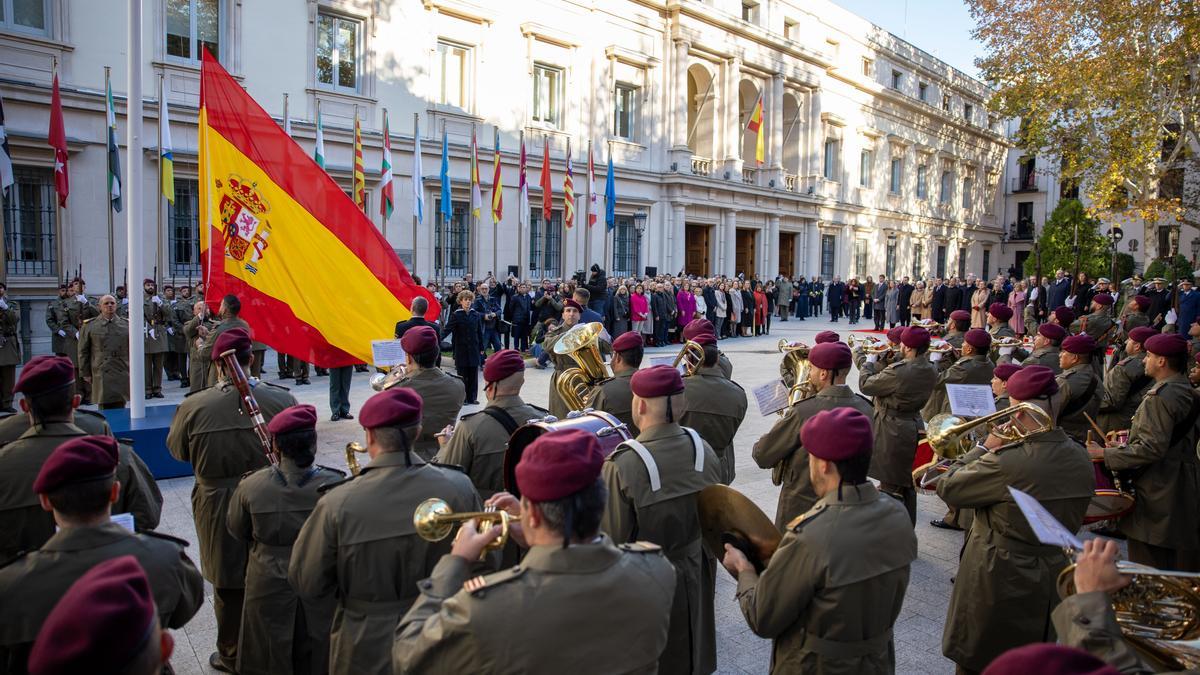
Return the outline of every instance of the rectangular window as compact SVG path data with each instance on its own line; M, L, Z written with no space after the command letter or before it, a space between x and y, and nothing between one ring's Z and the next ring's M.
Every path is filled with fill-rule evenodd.
M441 208L441 200L436 198L434 206L436 215L434 265L442 278L461 278L471 271L470 250L470 219L468 215L469 204L465 201L452 201L451 207L452 214L450 223L444 223Z
M896 273L897 240L893 237L889 237L886 246L885 269L885 274L888 279L895 279Z
M52 169L16 166L14 170L14 185L7 190L3 200L3 221L7 260L7 274L15 276L53 276L57 274L56 257L56 196L54 184L54 173Z
M1159 226L1157 230L1158 250L1158 257L1162 258L1170 256L1170 226Z
M951 108L951 97L947 94L943 94L942 99L942 108L944 112L949 113Z
M902 85L902 81L903 76L901 72L897 70L893 69L891 72L891 88L896 89L900 89Z
M758 4L755 2L742 2L741 17L744 22L757 23L758 15Z
M613 133L615 137L631 140L636 140L638 116L638 102L640 89L634 85L623 83L617 83L614 94L614 126Z
M798 37L798 23L793 20L785 19L784 24L784 38L790 40L796 40Z
M985 279L990 279L990 269L991 249L984 249L982 257L982 265L981 278Z
M938 245L936 253L936 277L944 279L946 275L947 253L947 247L944 245Z
M466 110L470 109L472 96L472 51L470 47L439 40L435 65L435 94L437 103Z
M532 120L557 128L561 128L562 122L563 76L563 69L541 64L535 64L534 71L532 114Z
M915 243L913 246L913 275L914 281L923 279L923 271L924 253L923 244L919 243Z
M917 199L927 199L927 167L924 163L917 167Z
M615 219L614 236L614 255L612 263L612 275L622 277L636 276L639 265L639 250L637 234L633 217L626 215L617 215Z
M896 157L891 159L890 168L890 183L889 188L891 193L899 194L902 188L903 170L903 158Z
M973 179L968 177L963 179L962 188L962 209L971 209L973 204Z
M326 88L354 93L359 91L359 69L362 22L355 20L323 12L318 14L317 22L316 55L316 78L319 85Z
M862 60L862 75L867 77L871 77L873 72L873 60L869 58L864 57Z
M0 0L0 29L40 35L48 35L49 17L49 0Z
M530 217L530 241L529 254L530 278L556 278L561 276L562 211L557 210L552 211L549 226L546 228L541 208L533 208Z
M968 103L964 103L963 110L963 114L964 118L969 125L973 122L973 106Z
M169 271L171 276L179 277L184 276L199 278L201 275L199 239L198 200L198 180L183 178L177 176L174 181L175 193L175 203L168 205L167 213L170 257L169 262Z
M957 273L960 279L965 279L966 275L967 249L966 247L960 247L958 251L958 271Z
M873 167L873 151L865 149L860 153L860 186L865 187L871 187L871 175Z
M924 102L928 102L928 83L920 82L918 86L918 97L920 101Z
M942 173L941 178L939 202L942 204L950 204L952 199L952 180L953 176L952 172L948 170L944 170Z
M835 247L836 239L835 235L822 234L821 237L821 247L820 251L821 259L821 275L827 279L831 279L834 275L835 255Z
M194 62L200 61L202 54L202 48L207 48L214 57L219 58L220 28L220 0L166 0L166 53L172 57ZM29 0L11 0L20 4L26 4ZM41 0L35 0L38 5Z
M839 141L832 139L826 139L824 147L824 165L823 174L826 180L837 181L837 162L839 146Z
M864 279L868 278L867 261L867 241L864 239L857 239L855 242L855 273L860 279Z

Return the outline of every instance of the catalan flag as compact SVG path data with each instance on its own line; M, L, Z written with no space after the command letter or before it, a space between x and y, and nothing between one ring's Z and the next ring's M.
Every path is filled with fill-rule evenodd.
M567 141L566 160L566 166L563 185L564 195L563 199L564 207L564 223L568 229L574 225L575 213L575 201L573 185L572 152L571 154L570 140L569 137Z
M492 195L492 218L494 223L498 223L502 220L503 210L503 196L502 192L503 188L501 170L501 160L500 141L498 129L496 127L494 139L494 165Z
M354 119L353 140L354 157L353 162L353 192L355 205L365 213L366 207L365 174L363 159L360 122L356 110Z
M763 165L765 157L764 148L763 107L763 96L761 91L752 110L747 125L747 131L756 134L756 140L755 159L758 165Z
M203 57L199 124L200 232L207 297L213 310L225 294L235 294L243 301L243 314L258 339L275 349L322 367L337 367L371 361L371 340L391 338L396 320L409 318L412 301L419 296L429 299L426 319L435 320L441 311L436 299L414 281L392 249L362 211L205 50Z

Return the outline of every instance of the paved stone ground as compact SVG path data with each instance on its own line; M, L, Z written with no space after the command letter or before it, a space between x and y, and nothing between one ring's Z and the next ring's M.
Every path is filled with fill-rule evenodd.
M951 673L954 664L942 656L940 645L945 615L963 535L930 527L929 520L940 517L945 506L934 496L919 496L918 508L919 559L913 564L908 592L894 632L898 673ZM736 584L723 570L718 576L716 611L719 673L766 673L770 667L770 642L751 633L734 598ZM844 320L834 325L825 320L792 321L774 322L770 336L722 341L721 346L734 365L734 377L746 390L775 378L780 358L775 346L780 337L811 343L817 331L832 328L845 334L849 327ZM777 418L760 416L752 400L751 409L736 438L737 476L733 486L753 499L768 514L774 514L779 489L770 482L769 473L755 466L748 450ZM181 675L211 672L206 661L214 649L216 625L211 606L211 588L207 588L206 604L183 630L176 631L176 647L172 664ZM165 501L161 531L190 540L194 559L196 535L190 512L191 477L160 482ZM320 463L345 469L343 448L349 440L363 440L363 431L355 421L330 422L325 415L318 425ZM328 405L327 378L312 377L313 385L292 388L298 400L316 405L327 416ZM528 370L525 400L546 406L550 370ZM355 374L350 395L354 414L371 393L366 374ZM176 383L170 383L167 402L178 402L183 396ZM267 353L268 379L276 376L274 353ZM667 354L673 350L657 349L650 353ZM860 323L855 328L870 328L870 323ZM851 373L851 382L857 382L857 373ZM473 412L478 406L470 406L464 412Z

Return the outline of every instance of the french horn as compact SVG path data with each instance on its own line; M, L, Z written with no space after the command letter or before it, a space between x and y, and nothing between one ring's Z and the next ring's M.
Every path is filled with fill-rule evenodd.
M570 356L578 366L564 370L556 379L556 389L570 410L583 410L586 406L587 397L592 387L610 378L599 348L599 338L604 329L602 324L597 321L573 327L556 341L553 348L555 354Z

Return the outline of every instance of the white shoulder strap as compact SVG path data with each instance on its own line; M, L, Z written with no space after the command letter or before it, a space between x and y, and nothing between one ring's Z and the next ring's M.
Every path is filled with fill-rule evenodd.
M652 455L647 447L635 440L630 439L623 442L622 445L629 447L639 456L646 468L648 473L650 483L651 491L656 492L661 489L661 479L657 465Z
M681 427L691 436L694 447L695 458L694 467L696 472L703 472L705 460L703 443L698 433L694 429L687 427Z

